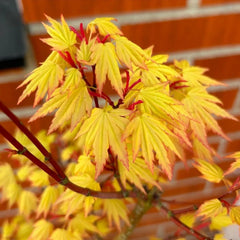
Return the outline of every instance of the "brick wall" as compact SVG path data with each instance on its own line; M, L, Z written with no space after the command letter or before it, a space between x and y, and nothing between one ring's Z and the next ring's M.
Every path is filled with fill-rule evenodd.
M80 21L85 24L97 16L111 16L118 19L118 24L127 37L144 48L154 44L154 53L168 53L171 60L175 58L179 59L186 58L193 64L209 68L209 75L227 84L227 86L211 88L210 91L222 100L224 108L240 119L240 0L147 0L107 0L102 4L96 0L87 1L83 0L22 0L24 8L24 19L27 25L30 45L33 51L34 59L36 63L43 61L49 53L48 48L38 39L45 36L45 31L40 22L45 20L44 13L54 18L58 18L62 12L69 24L77 27ZM181 163L177 163L173 180L167 188L165 196L171 199L177 198L183 200L200 200L206 198L210 194L214 195L223 191L223 186L206 183L198 177L199 173L190 167L187 172ZM35 64L32 60L25 69L0 73L0 96L15 112L25 122L34 111L31 107L32 99L25 100L20 106L15 105L21 90L14 90L19 83L32 68ZM151 235L166 233L174 228L172 224L167 222L163 215L153 209L148 212L132 235L131 239L142 240ZM220 120L220 124L232 141L228 142L213 135L209 137L209 141L222 156L240 149L240 123L227 120ZM32 126L36 131L41 125L47 127L47 120L42 120ZM12 130L12 125L0 112L0 120ZM15 214L15 212L1 211L0 218L4 218L9 214ZM226 168L230 163L220 159L219 164ZM2 137L0 135L0 149L3 149L5 145ZM3 211L5 206L0 206Z

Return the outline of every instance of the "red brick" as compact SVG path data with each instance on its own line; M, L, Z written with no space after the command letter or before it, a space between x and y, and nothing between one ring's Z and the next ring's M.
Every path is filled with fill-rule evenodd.
M24 12L24 18L26 22L34 22L39 21L46 20L44 13L54 18L59 18L62 13L66 17L81 17L85 16L102 14L106 14L110 16L115 13L127 13L135 11L141 11L161 9L167 8L171 8L182 7L186 5L186 0L173 0L169 1L163 0L152 0L148 1L142 0L134 1L136 0L113 0L104 2L104 4L99 4L99 0L84 1L86 0L71 0L71 3L67 0L51 0L51 3L47 0L23 0Z
M240 124L239 119L240 121L240 116L235 116L238 120L239 121L235 121L230 119L219 119L218 122L221 127L225 133L235 132L236 131L240 131Z
M207 59L196 60L194 64L203 67L208 68L209 70L206 74L213 78L217 79L218 80L222 80L235 78L239 78L240 76L239 65L240 59L240 55L232 55L234 56L219 57L215 58Z
M42 129L48 129L49 125L50 127L52 117L48 116L47 117L41 118L33 122L28 124L28 120L30 119L21 119L22 123L26 126L29 126L32 132L35 133ZM10 120L9 121L1 122L1 123L10 133L14 134L16 127ZM4 143L6 142L5 138L1 135L0 136L0 143Z
M17 88L20 84L23 81L19 81L15 82L3 83L1 84L0 82L0 93L1 99L5 105L6 105L10 108L19 108L25 106L33 106L34 94L30 95L30 97L27 97L21 104L17 105L18 100L24 89L24 87L22 88L17 89Z
M226 153L226 154L230 154L237 151L240 151L240 139L237 139L230 142L227 142Z
M212 94L217 97L222 101L223 105L221 107L227 110L232 108L237 94L238 93L238 89L230 89L232 90L228 90L217 92L213 92Z
M167 184L163 186L164 194L163 192L163 197L172 197L178 195L190 193L200 191L204 189L205 185L205 181L204 181L201 179L197 179L195 180L194 181L194 185L192 180L189 180L189 182L182 186L177 185L179 184L173 185L169 185ZM200 173L197 174L200 175Z
M201 3L203 5L219 4L224 4L228 3L226 4L232 3L236 3L240 2L240 0L202 0Z
M123 26L122 29L123 33L132 41L144 48L148 47L151 45L155 45L155 52L167 53L175 51L179 51L200 48L217 46L240 43L240 29L236 28L236 24L240 22L240 14L233 14L229 15L224 15L203 17L186 19L168 21L147 23Z

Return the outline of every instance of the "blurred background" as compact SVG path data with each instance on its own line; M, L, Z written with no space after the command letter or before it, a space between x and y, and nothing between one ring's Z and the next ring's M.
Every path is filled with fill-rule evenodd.
M57 19L63 14L68 24L78 28L80 21L85 25L96 17L108 16L116 18L118 26L129 39L144 48L154 45L154 54L169 54L170 62L174 59L188 59L190 63L210 69L208 75L227 84L226 86L211 88L212 93L223 101L223 107L240 120L240 0L107 0L103 1L97 0L0 0L0 99L6 104L26 123L28 118L36 111L32 107L33 100L32 96L17 106L17 100L22 91L16 88L29 72L47 57L50 51L48 46L39 40L47 36L41 22L46 21L45 14ZM210 195L217 195L225 190L223 185L206 183L198 177L199 173L190 166L187 172L181 163L177 163L173 180L170 184L164 196L170 199L191 200L201 200ZM130 239L139 240L147 239L147 236L156 235L161 236L163 232L168 233L175 227L160 214L153 209L148 212ZM228 142L213 134L208 139L222 157L240 149L240 122L219 119L220 125L232 141ZM4 203L0 205L0 224L3 219L16 215L16 211L7 211ZM37 131L41 127L45 127L49 125L47 117L32 124L33 131ZM13 130L13 124L0 112L0 121L8 128ZM217 161L224 169L232 162L220 157ZM4 149L6 145L2 136L0 136L0 150ZM5 161L6 154L2 150L0 161Z

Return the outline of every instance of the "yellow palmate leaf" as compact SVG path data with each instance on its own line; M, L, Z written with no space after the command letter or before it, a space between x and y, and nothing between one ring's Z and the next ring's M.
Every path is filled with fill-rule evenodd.
M61 93L61 89L57 89L54 93L54 96L48 101L34 114L30 120L30 122L35 120L46 115L51 112L57 109L55 116L52 121L52 123L49 129L49 133L60 127L69 120L71 121L71 130L83 119L84 115L89 114L92 108L92 100L88 92L85 82L81 79L78 87L74 89L69 92Z
M102 18L97 18L90 22L87 27L87 31L93 33L95 33L97 30L101 35L105 36L109 34L112 35L122 35L122 33L118 27L110 21L115 20L117 19L109 17L104 17Z
M82 76L80 72L77 68L71 68L73 67L69 68L68 68L65 73L65 80L62 86L61 85L61 90L62 92L66 92L67 90L71 91L76 88L77 88L82 85L84 86Z
M94 155L96 163L96 177L101 173L108 157L108 150L110 146L113 153L117 155L119 160L126 166L128 165L127 161L127 157L126 144L121 139L122 134L129 120L127 118L131 111L124 109L114 109L109 106L102 109L94 108L91 115L83 124L77 136L83 138L84 147L87 154L88 153L93 150Z
M202 178L206 179L208 181L217 183L221 182L224 178L224 173L222 169L217 165L216 164L205 161L206 160L197 159L196 162L196 164L194 164L194 167L197 168L202 175Z
M8 201L8 204L10 208L14 203L16 203L21 193L22 189L22 187L18 184L14 182L13 182L7 186L6 192L6 196L3 195L3 199L5 196ZM4 192L3 193L4 195Z
M144 112L155 115L160 118L166 120L170 121L170 119L174 119L174 124L176 124L176 121L181 121L181 116L189 117L190 119L190 116L185 110L182 103L177 101L173 98L171 97L167 94L165 94L165 90L166 86L165 84L157 84L153 86L143 87L138 91L136 92L137 96L136 95L135 101L139 101L139 100L143 101L143 103L138 105L138 108L143 114Z
M117 228L120 232L121 228L121 227L120 223L122 219L126 224L130 224L127 213L128 211L126 205L123 200L117 199L104 199L103 203L104 205L104 211L107 215L110 226L112 226L113 222L115 223Z
M37 213L38 217L42 212L45 216L45 218L51 207L56 201L60 193L59 189L53 186L47 186L43 192L41 196L37 211Z
M215 234L214 236L214 240L229 240L225 238L223 234L217 233L219 234Z
M110 42L104 43L106 44L100 43L96 44L93 48L92 59L93 63L96 64L95 69L97 88L101 94L103 86L106 81L107 77L108 78L111 84L116 91L119 95L121 98L123 95L122 90L123 86L122 85L122 81L120 71L118 64L117 56L116 55L114 45Z
M214 217L222 213L223 209L222 203L217 199L212 199L207 201L206 201L202 204L201 205L198 210L198 216L202 216L205 219L209 217L209 218Z
M49 239L50 240L76 240L78 239L74 237L72 233L64 229L58 228L56 228L52 233Z
M50 22L51 26L47 25L43 23L43 24L51 38L42 39L42 41L46 43L51 46L54 50L61 51L70 48L76 44L76 34L70 30L70 29L65 20L63 16L61 16L61 24L55 20L50 17L47 16L48 21Z
M33 229L33 223L32 225L31 221L27 222L24 222L19 225L17 229L16 238L14 239L19 240L28 240L31 233Z
M196 217L194 213L185 213L187 214L182 214L179 219L180 221L186 225L191 228L193 228Z
M131 135L133 158L135 159L141 148L141 153L146 163L152 172L153 170L153 162L155 158L154 152L155 150L157 160L165 173L166 173L170 180L172 176L172 167L170 161L168 157L168 151L170 150L174 152L175 154L179 156L179 154L174 144L170 138L173 134L163 122L151 115L145 113L134 117L130 122L126 128L123 138L125 139Z
M76 193L69 189L67 189L67 190L63 192L57 201L57 204L61 204L60 208L65 212L66 216L70 216L69 215L78 211L83 208L86 216L87 216L90 211L92 208L95 201L95 198L90 196L87 197L83 195ZM90 176L91 175L84 173L86 174L82 174L79 176L73 176L69 177L70 180L77 185L84 188L88 188L93 190L95 191L99 191L101 190L100 186L98 182L94 180L94 178Z
M215 151L208 145L204 144L197 138L193 138L193 150L194 156L195 156L200 159L206 160L210 160L212 159L212 155L215 155Z
M207 92L204 88L200 87L196 87L189 89L186 96L182 101L186 110L190 113L191 113L193 119L197 119L197 121L193 120L191 120L191 127L194 132L195 135L199 137L202 142L204 140L202 139L201 138L201 131L202 131L201 127L206 130L207 129L211 130L216 133L224 137L224 138L228 138L227 137L223 132L217 122L213 117L211 114L222 117L226 118L235 119L234 117L229 114L224 110L216 104L220 101L215 97L207 93Z
M151 184L156 186L160 189L160 186L158 182L154 180L154 177L150 170L147 167L144 161L144 159L138 157L133 161L132 151L131 150L129 146L128 149L128 154L129 166L127 170L122 163L123 162L118 161L118 167L121 181L126 188L127 184L127 180L128 181L132 183L136 186L143 192L145 193L144 187L143 186L143 182ZM156 173L157 172L157 168L155 168Z
M64 70L57 64L51 61L45 61L41 66L33 70L31 74L18 86L21 87L27 84L29 84L27 86L20 97L18 101L18 104L24 100L29 95L36 90L35 98L34 102L34 106L36 106L39 102L41 100L45 97L46 93L48 95L48 99L52 95L53 91L58 87L60 82L62 81L64 73Z
M40 219L42 220L38 220L34 225L34 228L31 234L29 239L32 240L44 240L48 239L53 231L54 226L53 225L52 223L44 219Z
M45 157L39 150L29 139L24 133L19 130L17 130L15 134L15 138L24 146L27 146L28 151L30 152L36 157L43 162L45 161ZM36 136L37 138L50 153L50 145L55 141L56 135L54 134L49 134L48 136L46 130L40 130L37 134ZM14 158L20 161L22 164L23 165L28 164L26 165L30 164L28 158L23 155L21 155L17 154L19 155L14 155ZM28 173L32 172L33 169Z
M240 152L235 152L235 153L228 156L226 157L230 158L234 158L236 160L232 163L231 164L230 168L226 171L225 175L233 172L237 169L240 168Z
M20 214L22 214L27 217L31 214L31 212L35 210L37 206L37 198L34 193L33 193L29 191L25 190L23 191L22 191L18 200L18 206Z
M75 167L74 172L75 175L79 175L84 173L88 174L93 177L94 177L96 172L94 164L92 163L90 157L85 155L80 155L78 159L78 162Z
M174 64L177 68L181 69L183 78L185 80L187 80L187 85L192 86L199 86L203 85L206 86L221 85L225 85L209 77L204 75L204 74L207 70L207 69L195 66L190 66L190 64L185 60L179 61L175 60L174 63Z
M29 177L29 179L31 182L33 186L44 187L49 185L50 184L49 179L49 175L45 172L41 170L43 169L37 169L31 173Z
M226 210L224 211L223 212L223 213L211 218L211 222L210 227L209 225L210 230L221 230L225 227L229 226L229 225L233 224L233 223L229 215L227 215L227 210Z
M85 232L88 231L95 233L97 233L99 232L96 226L96 221L97 221L99 217L94 215L85 216L83 213L79 213L69 221L67 230L71 232L75 232L76 231L80 233L80 234Z
M92 52L93 52L92 50L94 45L96 41L96 39L95 38L88 40L88 43L85 42L87 41L82 41L78 50L77 51L77 60L81 63L88 65L91 65L92 63Z
M10 164L9 163L5 163L2 165L0 165L0 188L2 188L4 192L5 192L4 188L5 190L10 184L15 183L16 183L16 180L14 172Z
M233 222L234 223L238 223L236 224L240 225L240 206L235 206L237 207L231 207L230 210L230 214L229 212L230 217Z
M140 47L126 38L127 37L119 36L117 37L115 37L115 39L116 53L121 63L125 65L129 68L132 68L132 64L133 64L142 68L146 68L145 61L147 59L149 59L149 57L145 51Z

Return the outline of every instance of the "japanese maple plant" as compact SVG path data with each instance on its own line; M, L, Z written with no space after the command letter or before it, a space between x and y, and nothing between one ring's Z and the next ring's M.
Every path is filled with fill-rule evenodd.
M48 58L27 77L19 87L26 86L19 100L19 103L35 91L34 107L43 103L29 121L31 122L50 114L52 118L48 131L41 130L36 136L0 101L0 108L19 129L16 133L10 132L0 124L0 132L11 145L7 150L11 159L17 162L19 167L15 169L7 162L0 166L0 184L2 195L2 200L8 202L8 208L18 208L17 216L5 221L2 226L2 239L64 240L73 239L128 239L144 214L151 208L166 214L166 219L176 224L180 230L172 234L173 239L184 239L191 234L196 239L225 239L220 229L233 223L240 224L240 207L236 206L240 184L238 178L231 182L227 176L240 167L240 153L235 153L231 157L236 159L225 172L214 161L217 155L208 142L207 138L209 130L227 139L214 116L235 119L221 107L219 99L208 93L207 87L222 84L204 74L206 69L190 65L186 60L167 63L168 55L152 55L153 47L144 49L129 40L113 22L114 18L97 18L88 24L85 29L81 23L79 29L68 26L63 17L60 22L48 17L49 24L43 24L50 37L41 40L52 48ZM217 197L208 199L199 203L188 203L177 209L171 209L170 203L178 203L178 199L164 198L163 184L166 189L173 176L173 171L176 161L186 161L186 151L193 160L193 167L197 169L206 181L214 183L224 183L227 190ZM151 239L165 239L166 232L154 237L154 232Z

